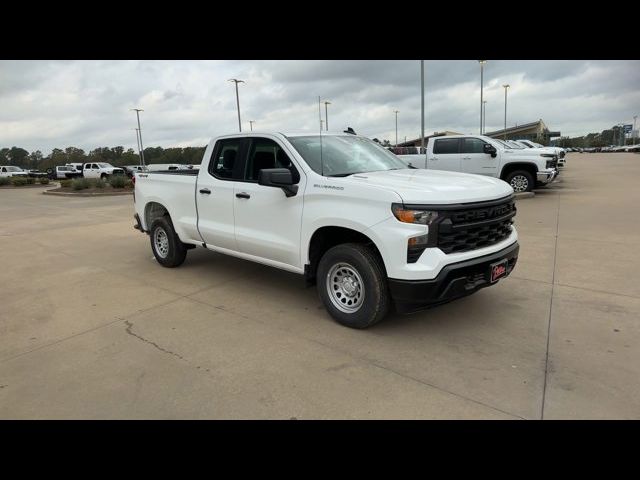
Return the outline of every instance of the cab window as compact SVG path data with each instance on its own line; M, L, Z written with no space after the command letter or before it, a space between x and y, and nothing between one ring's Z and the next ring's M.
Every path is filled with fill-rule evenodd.
M241 178L237 173L240 159L240 150L242 139L227 139L217 141L209 166L209 173L214 176L221 179L238 180Z
M484 153L484 146L486 142L480 139L474 138L464 138L462 141L461 153Z
M452 138L448 139L435 139L434 145L433 154L455 154L459 153L459 146L460 142L458 138Z
M288 156L281 146L274 141L266 138L252 138L250 142L249 152L243 179L250 182L257 182L260 169L285 168L291 170L294 183L298 183L300 179L300 175Z

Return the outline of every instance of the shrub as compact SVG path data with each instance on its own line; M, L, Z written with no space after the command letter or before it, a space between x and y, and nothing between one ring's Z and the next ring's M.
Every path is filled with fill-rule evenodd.
M71 179L64 179L60 180L60 186L64 188L66 188L71 187L72 181Z
M110 184L112 188L123 188L126 186L127 180L123 175L114 175L109 178L109 184Z
M97 179L95 182L95 188L102 189L103 189L106 187L107 183L101 179Z
M12 176L11 179L11 183L12 185L17 187L19 186L23 186L27 184L27 178L22 177L18 176Z
M0 186L8 185L11 183L10 178L11 177L0 177Z
M39 177L39 183L42 185L46 185L50 183L49 178L45 177L41 177L40 179Z
M73 190L81 190L89 188L89 183L87 179L83 178L75 178L71 180L71 186Z
M27 177L26 180L26 184L29 185L34 185L36 180L32 177Z

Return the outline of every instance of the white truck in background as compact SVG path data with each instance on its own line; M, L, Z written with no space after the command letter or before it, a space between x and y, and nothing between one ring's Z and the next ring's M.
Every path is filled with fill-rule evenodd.
M0 177L12 177L14 176L25 177L25 178L29 176L29 172L25 171L19 167L15 166L0 166Z
M96 178L106 179L113 175L124 175L125 173L124 169L114 166L108 163L100 162L92 162L90 163L85 163L82 172L84 178Z
M163 267L176 267L184 262L188 249L200 247L303 275L309 283L315 283L326 310L338 322L351 328L365 328L381 320L392 306L404 313L453 300L494 284L514 270L519 250L513 219L516 212L513 189L505 182L484 176L407 168L404 162L371 140L354 134L292 134L251 132L221 136L210 141L199 169L134 173L135 228L148 234L155 259Z
M543 150L551 153L555 153L558 157L558 167L563 168L566 163L566 150L560 147L546 147L538 143L524 139L511 141L525 148Z
M409 165L421 169L460 172L488 176L501 179L511 185L515 192L523 192L530 191L537 186L548 184L554 180L558 174L557 165L557 154L535 149L517 149L500 140L480 135L452 135L432 138L428 141L425 154L397 155Z

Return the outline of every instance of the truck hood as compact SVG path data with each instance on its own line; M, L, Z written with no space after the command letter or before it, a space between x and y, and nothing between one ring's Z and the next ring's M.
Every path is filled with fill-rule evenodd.
M344 178L347 180L379 187L396 192L402 199L405 204L449 204L488 201L504 197L513 193L511 186L504 181L490 177L455 172L419 169L402 169L400 170L370 172L355 174Z

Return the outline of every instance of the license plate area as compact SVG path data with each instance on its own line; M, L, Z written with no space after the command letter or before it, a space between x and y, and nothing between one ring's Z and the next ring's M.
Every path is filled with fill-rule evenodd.
M505 277L507 273L508 259L505 259L498 262L494 263L490 265L490 283L494 283L501 278Z

